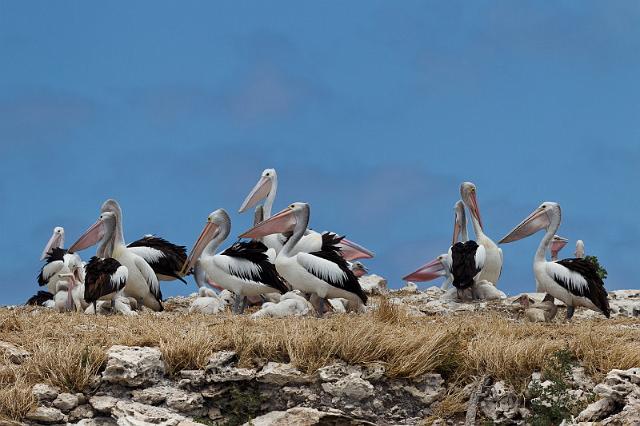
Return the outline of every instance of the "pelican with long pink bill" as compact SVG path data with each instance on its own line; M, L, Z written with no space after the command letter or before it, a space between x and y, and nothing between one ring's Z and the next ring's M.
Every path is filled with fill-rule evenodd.
M571 319L577 306L581 306L602 313L608 318L610 314L609 302L607 296L607 292L594 264L587 260L578 258L566 259L553 262L545 260L545 254L552 242L554 236L561 224L561 209L559 204L552 202L544 202L500 241L500 244L516 241L532 235L541 230L546 231L535 253L533 265L534 272L539 292L545 292L565 303L567 307L567 319Z
M277 174L275 169L270 168L263 171L260 178L254 187L250 192L239 209L239 213L243 213L261 201L265 199L262 210L263 218L265 221L271 217L272 209L277 190L278 182ZM352 241L343 238L337 244L341 251L341 255L348 261L373 258L374 254L372 251ZM327 231L319 233L308 228L295 248L296 252L313 252L321 250L323 241L323 235L332 233ZM260 238L268 248L272 248L278 253L286 243L288 238L281 234L271 234Z
M503 260L503 255L502 251L484 232L483 224L480 213L476 186L470 182L465 182L461 184L460 193L462 201L471 214L471 219L476 237L475 242L485 250L485 255L484 264L479 274L475 279L476 282L487 281L496 286L502 272Z
M454 276L451 272L451 257L449 253L445 253L440 255L435 259L422 266L415 271L402 278L403 281L420 282L430 281L441 277L445 277L445 281L441 285L441 290L447 290L454 280Z
M279 274L294 288L308 294L315 294L322 300L317 310L320 316L324 311L324 302L326 298L346 298L349 302L349 309L359 311L367 301L367 297L354 274L349 268L337 245L342 239L334 234L328 233L322 235L322 244L320 250L311 253L298 251L296 247L304 236L309 223L310 209L307 203L296 202L284 210L257 225L242 234L240 238L260 238L271 234L292 232L291 236L276 257L275 266Z
M197 266L198 270L204 272L204 279L214 282L219 286L232 292L236 296L233 308L233 313L242 314L246 306L246 300L248 296L257 296L269 293L286 293L288 288L276 271L275 266L268 260L267 247L259 241L237 242L219 254L214 253L217 249L226 239L230 233L231 223L229 216L224 209L218 209L209 215L205 226L189 255L182 269L183 274Z
M567 245L568 241L566 238L556 235L553 236L550 246L551 258L552 261L557 261L559 252Z
M128 269L128 274L123 292L125 296L135 298L137 302L155 311L164 310L161 302L162 296L156 274L147 261L125 245L122 224L122 215L118 203L114 200L107 200L102 207L102 212L97 221L69 248L70 252L83 250L99 243L97 258L113 258Z

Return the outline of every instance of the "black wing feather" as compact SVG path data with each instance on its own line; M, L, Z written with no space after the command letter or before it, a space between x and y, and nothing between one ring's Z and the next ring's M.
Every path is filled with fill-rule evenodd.
M98 300L102 297L121 290L125 287L127 281L121 280L116 283L111 282L111 277L121 265L116 259L110 258L103 259L93 256L87 264L85 270L85 290L84 297L86 302L92 303Z
M460 290L470 288L474 283L474 278L480 271L476 266L475 255L479 246L474 240L463 242L458 242L451 247L452 261L451 272L454 278L453 283L454 287Z
M48 280L45 280L43 276L43 271L44 267L54 261L64 261L64 256L67 252L67 249L58 248L54 248L49 252L48 252L43 265L37 277L37 281L39 286L43 286L48 284Z
M245 241L237 242L222 252L221 254L226 256L244 259L256 264L260 267L260 272L254 276L250 277L251 280L265 284L277 290L283 294L290 291L284 280L277 272L274 265L270 262L266 252L268 249L262 242L255 240Z
M26 305L43 306L46 301L53 300L53 294L52 294L47 291L38 291L38 293L27 300Z
M610 308L608 299L608 295L603 282L599 276L596 266L591 262L585 259L579 258L570 258L557 261L555 262L568 269L581 275L586 281L589 287L585 288L577 288L564 281L561 277L554 275L554 281L572 293L587 298L593 302L595 306L599 308L608 319L610 316Z
M181 281L186 284L186 281L180 276L180 272L187 258L186 247L174 244L160 237L154 236L146 236L127 245L127 247L149 247L161 251L164 255L153 261L146 260L153 270L157 274L173 277Z
M324 278L313 273L313 271L307 270L312 274L331 285L345 290L355 294L361 299L365 305L367 302L367 296L361 287L357 277L353 273L348 266L347 261L343 258L340 248L336 245L341 242L344 237L336 234L327 232L322 234L322 247L320 251L309 253L310 254L332 262L338 266L344 274L345 280L339 283L335 283L328 281Z

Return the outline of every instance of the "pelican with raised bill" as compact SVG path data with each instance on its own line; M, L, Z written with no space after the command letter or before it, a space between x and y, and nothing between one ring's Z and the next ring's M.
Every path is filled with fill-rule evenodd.
M260 178L254 187L250 192L239 209L239 213L243 213L263 200L265 200L262 210L263 219L266 220L271 217L272 209L277 190L278 182L277 174L275 169L270 168L263 171ZM368 259L374 257L374 253L366 248L343 237L337 244L341 254L347 261L351 261L359 259ZM332 234L326 230L322 234L307 228L304 235L295 247L296 252L314 252L322 250L323 234ZM278 254L288 241L288 237L281 234L271 234L260 238L268 247L273 248Z
M204 271L204 278L214 282L219 286L232 292L236 296L233 308L234 313L241 314L245 309L248 296L256 296L269 293L286 293L288 288L276 271L275 267L269 260L267 253L267 247L260 241L237 242L219 254L215 253L217 249L226 239L230 233L231 223L229 216L224 209L218 209L208 216L206 224L189 255L182 269L184 273L195 267L200 271Z
M130 248L125 245L123 231L121 209L115 200L110 199L103 204L99 218L69 249L70 252L83 250L99 243L97 258L113 258L128 269L128 274L123 292L125 296L135 298L138 304L142 304L155 311L163 311L161 291L156 273L145 259Z
M442 276L447 277L441 288L446 291L451 283L460 292L472 288L478 275L484 266L485 260L485 248L474 241L469 241L468 236L466 218L463 201L458 201L454 206L454 223L452 243L447 253L424 265L417 270L402 279L406 281L428 281Z
M546 231L535 253L533 265L534 272L539 292L545 292L565 303L567 307L567 319L571 319L576 307L580 306L600 312L609 318L610 313L609 303L603 281L598 275L595 265L587 260L578 258L566 259L553 262L545 260L545 254L552 242L553 238L561 223L561 210L560 205L554 202L544 202L500 241L500 245L522 239L544 229Z
M470 182L465 182L461 184L460 191L462 201L471 214L472 225L476 236L475 240L478 245L484 247L485 253L485 258L483 267L479 274L476 278L476 282L487 281L496 286L501 275L503 263L503 255L502 251L484 232L483 223L481 217L477 195L477 190L475 185Z
M260 238L271 234L292 232L291 236L276 257L275 265L278 272L293 288L309 294L315 294L322 299L317 313L322 316L325 298L346 298L349 302L349 309L359 311L367 301L367 297L360 285L357 278L349 268L346 261L342 256L338 245L342 238L330 233L322 234L322 241L320 249L314 252L297 251L296 247L304 236L309 223L310 209L307 203L296 202L292 204L287 208L242 234L240 238Z
M42 267L38 275L37 280L39 286L47 286L47 291L53 295L58 291L58 282L66 280L59 275L69 273L73 270L77 272L76 279L81 282L85 281L82 267L83 264L81 259L77 254L71 253L63 248L64 242L64 229L61 227L55 227L51 236L42 253L41 260L45 260L45 264Z
M567 245L568 241L566 238L556 235L554 235L551 242L550 246L551 258L552 261L557 261L559 252Z

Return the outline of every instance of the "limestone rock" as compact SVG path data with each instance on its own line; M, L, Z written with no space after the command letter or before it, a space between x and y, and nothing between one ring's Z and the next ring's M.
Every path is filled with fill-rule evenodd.
M50 402L56 399L59 393L59 388L46 384L40 383L33 386L32 391L33 396L41 403L44 402Z
M60 393L57 397L53 402L52 405L57 408L65 412L67 412L77 407L79 403L78 398L76 395L68 393Z
M321 380L325 382L336 381L347 376L351 376L355 375L361 378L362 374L362 371L360 367L350 365L341 360L338 360L332 364L319 368L317 372Z
M15 364L22 364L31 354L27 351L11 343L3 341L0 341L0 356L3 355L10 361Z
M281 425L302 426L329 425L370 425L374 424L361 420L357 420L350 417L338 410L334 410L331 412L323 412L313 408L301 407L297 407L282 411L274 411L258 417L243 425L244 426L277 426Z
M399 289L400 292L412 293L416 293L418 292L418 288L416 284L412 282L407 282L405 286Z
M104 381L131 387L135 387L143 385L156 383L164 372L164 364L161 360L161 353L159 349L154 347L133 347L116 345L111 347L107 352L108 360L103 376Z
M98 418L84 419L75 424L78 426L116 426L117 422L113 418L107 417L96 417Z
M144 404L153 405L158 405L164 403L169 396L174 392L178 391L177 389L170 386L154 386L152 387L146 388L139 390L134 390L132 393L132 397L133 401L139 402Z
M201 394L192 392L188 392L174 388L174 392L166 397L166 405L170 408L178 412L196 416L201 416L205 414L206 410L204 407L204 400Z
M65 421L66 417L59 409L52 407L48 407L40 406L26 414L26 419L39 423L47 424L60 423Z
M232 351L218 351L211 356L208 361L206 368L206 370L210 370L225 366L231 363L236 357L236 353Z
M616 403L612 399L608 398L604 398L590 404L576 417L576 421L581 422L590 422L597 421L603 419L613 412L616 407Z
M597 395L603 398L610 398L615 401L620 402L624 400L627 395L638 389L640 382L640 368L633 368L626 370L622 370L614 369L608 373L603 383L601 383L595 386L594 391Z
M239 368L231 366L227 366L213 370L207 377L208 382L214 382L218 383L222 382L239 381L243 381L252 380L256 375L256 369L250 368Z
M497 381L491 388L488 395L480 403L480 407L485 416L495 422L508 422L523 416L520 409L518 396L514 390L501 381Z
M77 421L83 419L93 418L95 414L91 406L87 404L83 404L85 405L80 405L72 410L69 414L69 419Z
M286 364L274 362L268 362L256 376L257 380L261 382L279 385L283 385L293 383L308 383L311 379L290 364Z
M375 274L365 275L359 278L358 280L362 289L369 294L378 295L383 294L387 292L387 280Z
M328 393L334 396L350 399L358 401L368 398L374 394L374 389L373 385L356 374L352 374L335 382L322 383L322 388Z
M185 417L165 408L148 405L140 403L121 400L117 402L112 411L112 416L116 419L119 426L137 426L147 424L160 424L168 426L173 426L177 425L182 421L187 419Z
M113 396L92 396L89 400L90 405L99 413L111 413L112 409L114 408L116 404L119 400Z
M444 381L440 374L433 373L429 373L415 380L416 384L415 386L405 386L405 391L406 391L423 402L427 406L443 398L446 392L444 386Z

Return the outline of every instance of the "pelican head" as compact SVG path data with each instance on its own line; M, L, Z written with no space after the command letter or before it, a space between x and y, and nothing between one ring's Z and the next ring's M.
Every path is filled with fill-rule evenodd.
M477 197L477 192L475 184L468 182L463 182L460 187L460 193L462 200L469 210L472 216L476 219L480 226L480 228L483 228L483 225L480 213Z
M448 254L441 254L433 260L422 266L412 273L402 278L403 281L423 282L432 280L447 275L447 271L449 267L449 258Z
M552 257L552 259L557 259L558 254L560 250L565 247L568 242L569 241L565 238L557 235L554 235L551 244L550 249Z
M220 235L220 231L223 230L228 234L231 222L228 213L223 209L217 209L209 214L207 221L202 231L184 264L181 273L185 275L193 268L208 244L215 238ZM227 235L222 236L226 238Z
M52 234L43 251L40 260L44 260L54 248L63 248L64 244L64 228L60 227L55 227Z
M83 235L67 250L71 253L83 250L111 237L116 226L117 217L115 213L110 211L102 212L97 221L85 231Z
M239 209L239 213L243 213L248 209L254 206L259 202L267 197L271 191L277 184L277 174L274 168L268 168L263 171L259 180L248 195Z
M576 258L584 258L585 256L585 249L583 240L577 240L576 243L576 249L574 254Z
M359 261L356 261L351 263L350 268L356 277L360 277L363 276L368 273L368 270L363 263Z
M541 230L549 227L554 220L560 220L561 214L560 204L553 202L544 202L519 224L508 234L499 241L499 244L513 242L529 236Z
M257 225L240 235L240 238L260 238L270 234L292 232L298 223L303 221L303 220L306 215L307 222L310 212L310 208L307 203L299 202L295 202L275 215Z

